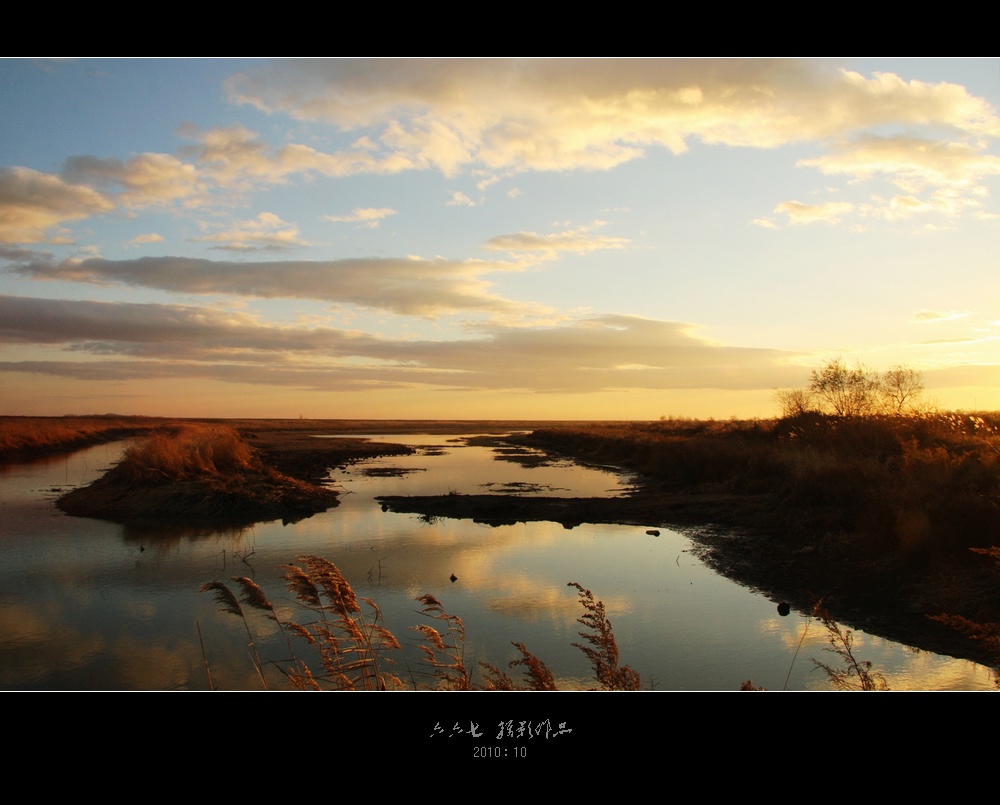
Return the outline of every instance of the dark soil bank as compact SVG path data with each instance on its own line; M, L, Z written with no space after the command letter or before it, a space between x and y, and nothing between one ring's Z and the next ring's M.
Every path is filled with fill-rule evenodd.
M503 495L448 495L433 497L384 497L381 502L391 510L433 517L469 518L491 525L538 520L559 522L569 529L582 523L611 523L678 528L693 538L705 561L723 574L809 614L819 605L842 623L913 646L996 666L1000 661L989 641L976 641L931 617L958 614L979 623L1000 622L1000 576L994 559L968 550L997 535L993 489L972 499L966 475L951 478L935 471L937 486L931 487L908 466L896 469L894 455L866 433L860 448L838 435L833 447L845 456L825 456L816 479L796 470L799 458L813 458L795 444L786 449L783 433L755 428L739 432L696 433L669 431L670 441L655 441L669 426L653 425L610 434L572 429L541 431L514 440L587 462L612 463L641 474L640 484L629 496L611 499L568 499ZM959 455L959 450L940 438L926 450L936 462L945 445ZM888 457L874 471L866 451L877 448ZM908 451L920 460L919 443L906 432ZM894 421L875 433L891 444L889 428L902 428ZM964 493L962 517L951 516L956 498ZM977 463L975 481L985 474Z
M917 647L997 665L999 659L987 641L975 642L930 617L955 614L980 623L1000 622L1000 574L993 558L969 551L1000 541L1000 423L977 417L940 416L887 420L803 419L769 422L566 423L503 440L511 449L500 458L517 461L516 446L524 445L589 463L618 466L642 478L634 492L624 497L571 499L501 495L458 495L383 498L386 508L431 517L467 518L492 525L541 520L558 522L569 528L586 522L680 528L695 540L706 562L725 575L808 613L819 603L841 623ZM245 523L267 519L299 519L337 504L336 492L321 484L331 471L367 457L412 453L411 447L370 442L362 438L318 439L315 435L337 433L336 421L309 427L241 423L238 430L254 456L253 469L204 479L186 478L159 483L114 469L94 485L66 495L59 503L69 513L119 521L128 520ZM436 423L445 432L498 432L470 423ZM357 423L346 432L389 432L373 423ZM408 432L423 432L411 422Z
M703 559L723 575L758 590L776 602L788 602L802 612L811 613L819 604L841 623L912 646L993 665L998 662L994 653L928 617L943 612L935 581L942 573L969 576L990 570L974 557L932 570L922 561L893 557L878 562L838 551L820 538L808 540L774 531L776 506L772 495L668 494L640 490L626 498L554 498L501 495L386 496L379 500L392 511L432 517L466 518L482 524L496 526L535 521L553 521L569 529L587 522L632 525L648 528L673 527L693 538Z
M279 471L298 479L318 484L323 482L330 471L358 461L389 455L409 455L414 449L404 445L380 443L357 437L317 438L329 434L329 429L320 432L241 429L242 433L265 462L273 466Z
M338 505L338 492L322 484L331 469L363 458L411 452L402 445L377 445L363 439L318 439L308 432L260 429L243 431L238 438L231 430L227 438L239 440L239 446L252 458L225 472L217 471L170 473L128 459L91 484L66 494L57 503L66 513L124 523L163 522L198 524L242 525L279 518L291 523ZM219 435L209 427L203 435L196 425L166 438L177 444L182 461L185 454L204 452L203 444Z
M279 518L289 522L296 521L338 505L338 496L334 490L300 481L270 470L251 471L220 481L216 479L180 479L157 483L137 482L121 468L114 468L90 485L73 491L58 500L60 509L74 516L92 517L122 523L160 522L197 523L213 522L228 525L245 524Z

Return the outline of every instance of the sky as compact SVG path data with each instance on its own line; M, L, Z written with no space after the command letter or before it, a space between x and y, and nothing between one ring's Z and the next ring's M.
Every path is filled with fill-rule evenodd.
M780 413L775 390L808 385L810 371L835 358L881 371L903 364L923 373L927 402L945 409L1000 409L1000 274L997 270L1000 175L1000 59L686 60L0 59L0 415L110 413L168 416L462 419L621 419L769 417Z

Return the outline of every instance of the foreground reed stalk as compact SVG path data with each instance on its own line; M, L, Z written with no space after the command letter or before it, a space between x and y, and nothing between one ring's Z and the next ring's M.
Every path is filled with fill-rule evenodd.
M427 593L415 599L423 606L419 613L430 621L410 628L421 638L422 667L409 668L399 640L386 628L380 607L370 598L359 599L339 568L327 559L309 555L297 557L299 564L282 565L284 582L298 603L300 615L294 619L281 616L261 588L248 577L234 576L231 580L240 590L239 598L224 581L205 582L200 591L212 592L222 611L240 617L246 632L250 659L262 687L268 689L267 670L277 669L287 686L299 690L429 690L558 691L557 678L546 664L519 642L512 643L521 657L508 663L508 669L521 671L520 680L492 663L478 662L482 683L476 683L465 657L465 626L460 617L450 614L436 597ZM570 582L584 611L577 621L585 629L578 631L583 643L573 643L589 660L596 691L641 691L641 677L634 669L620 663L619 648L604 604L579 583ZM867 662L854 656L852 631L842 629L818 605L813 613L828 632L828 650L840 660L836 666L812 660L817 667L825 671L834 688L845 690L888 690L886 679ZM257 610L278 626L289 652L286 660L265 662L260 656L246 609ZM294 637L308 645L320 661L315 669L296 654ZM394 673L398 657L402 657L407 680ZM763 690L748 680L742 684L742 690Z
M491 663L479 663L485 682L477 686L465 661L465 627L460 617L448 613L438 599L428 593L416 599L422 604L421 614L433 622L411 627L420 636L424 667L408 672L408 683L392 672L402 645L385 626L381 611L373 599L361 598L369 612L364 612L353 589L334 563L316 556L300 556L298 565L283 565L285 583L306 617L282 618L261 588L245 576L230 579L241 589L239 598L227 584L218 580L204 583L200 591L213 593L222 611L240 617L246 630L251 661L263 688L267 690L266 668L276 666L290 687L301 690L316 689L380 691L398 689L470 690L557 690L555 677L549 668L521 643L513 643L522 657L509 663L509 668L523 668L523 680L519 682ZM577 621L587 629L578 633L589 645L575 644L589 658L599 690L640 690L640 675L627 666L619 666L619 651L602 601L595 601L591 592L574 582L585 614ZM257 610L277 624L288 646L290 660L282 663L262 661L244 607ZM314 670L296 654L291 636L297 637L317 652L322 671Z

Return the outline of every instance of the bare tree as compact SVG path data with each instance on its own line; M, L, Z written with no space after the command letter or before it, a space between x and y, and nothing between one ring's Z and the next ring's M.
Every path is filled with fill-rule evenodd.
M812 371L809 389L821 403L821 407L836 415L843 416L866 416L878 413L881 407L881 379L878 373L859 364L852 368L848 367L842 359L838 358L830 361L820 369Z
M777 391L776 396L784 417L792 417L812 411L842 416L855 417L882 414L902 415L918 410L917 402L924 389L921 372L898 364L883 374L859 363L850 368L840 357L828 361L821 369L811 371L809 387L802 389L789 389Z
M917 400L924 390L922 375L915 370L898 364L883 374L882 379L882 395L884 404L888 413L899 414L915 409Z
M793 417L817 410L811 391L807 389L781 389L776 392L775 396L781 408L783 417Z

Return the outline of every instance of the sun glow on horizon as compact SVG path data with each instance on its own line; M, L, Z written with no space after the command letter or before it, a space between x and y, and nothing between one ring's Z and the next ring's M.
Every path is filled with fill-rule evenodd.
M882 370L902 363L924 373L928 396L945 408L1000 409L1000 323L995 266L1000 119L994 60L438 59L404 60L0 59L0 102L8 113L0 150L0 414L118 412L169 416L556 419L750 418L776 415L775 390L805 385L810 371L834 355Z

